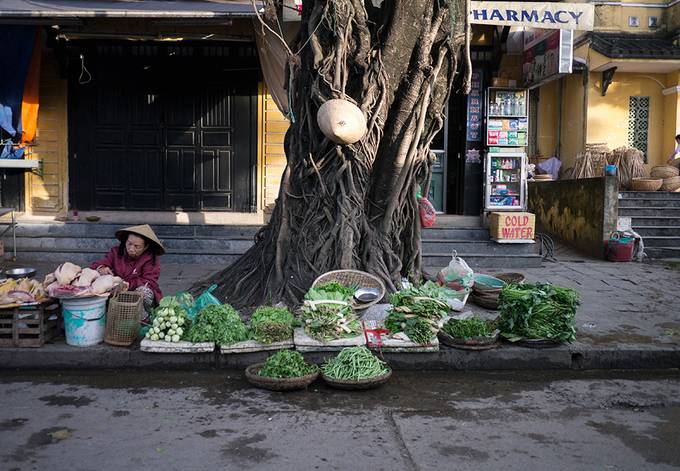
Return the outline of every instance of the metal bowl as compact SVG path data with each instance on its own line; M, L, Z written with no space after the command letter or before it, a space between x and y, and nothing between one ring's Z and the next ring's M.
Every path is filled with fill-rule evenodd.
M368 303L374 301L379 297L381 293L378 288L360 288L355 291L354 297L358 302L363 303Z
M17 279L24 278L31 278L35 276L36 272L36 268L15 268L9 269L4 271L4 275L9 278Z

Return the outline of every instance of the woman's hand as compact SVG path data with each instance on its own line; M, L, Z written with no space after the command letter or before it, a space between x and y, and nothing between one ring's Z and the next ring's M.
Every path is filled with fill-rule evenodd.
M111 269L109 267L105 266L101 266L97 268L98 273L101 275L113 275L113 273Z

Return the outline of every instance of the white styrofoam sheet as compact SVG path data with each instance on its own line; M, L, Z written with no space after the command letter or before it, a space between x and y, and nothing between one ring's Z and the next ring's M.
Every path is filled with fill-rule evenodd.
M266 344L258 342L254 340L249 340L240 342L230 345L221 345L220 350L221 354L231 354L248 353L262 351L270 351L294 348L295 344L292 338L290 340Z
M345 338L321 342L309 336L304 330L305 329L300 327L295 329L294 334L294 341L296 349L302 352L323 351L338 351L346 347L351 347L365 345L366 343L363 333L355 337Z
M148 339L143 339L140 344L140 350L144 352L159 353L198 353L213 352L215 348L215 344L211 342L194 343L185 341L175 342L155 341Z

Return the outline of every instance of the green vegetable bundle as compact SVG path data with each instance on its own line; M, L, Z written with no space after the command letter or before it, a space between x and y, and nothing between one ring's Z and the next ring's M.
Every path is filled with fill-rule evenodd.
M293 335L293 327L295 320L293 316L288 309L268 306L261 306L253 314L250 322L252 338L261 343L269 344L286 340L291 339Z
M576 339L575 316L579 303L579 294L574 290L547 284L535 283L507 284L502 290L499 297L499 306L500 312L499 327L503 336L512 341L523 339L544 339L562 343L572 341Z
M428 344L439 329L439 320L448 313L448 304L440 299L423 296L421 291L417 288L409 288L395 293L390 297L390 301L393 306L389 312L385 322L386 327L391 334L403 332L414 342L420 344Z
M303 357L299 352L290 350L281 350L267 359L264 365L259 371L258 375L273 378L293 378L305 376L314 373L318 370L318 366L306 363Z
M304 302L301 308L301 320L308 335L317 340L324 341L356 336L361 332L361 326L351 306L350 302L356 287L348 287L336 282L328 282L309 289L304 298Z
M330 378L341 380L362 380L381 376L389 371L387 364L376 357L365 346L358 346L345 348L335 357L323 364L322 369L323 373Z
M154 310L152 318L152 324L144 338L155 341L179 342L184 334L190 323L186 312L174 296L168 296L161 299L158 307Z
M454 338L468 339L478 337L493 337L496 330L495 323L490 321L483 320L477 316L473 316L466 319L450 319L447 323L443 325L442 330L449 335Z
M322 283L314 287L309 289L304 298L306 300L312 301L329 300L342 301L349 302L353 296L356 290L356 286L349 287L336 282L328 282L326 283Z
M197 314L193 324L187 333L186 340L193 342L214 342L220 345L228 345L248 339L248 329L241 319L238 312L231 305L226 304L222 305L209 305L205 307Z

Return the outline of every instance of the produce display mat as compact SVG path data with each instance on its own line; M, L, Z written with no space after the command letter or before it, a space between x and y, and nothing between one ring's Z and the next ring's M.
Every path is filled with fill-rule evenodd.
M140 344L140 350L144 352L159 353L196 353L213 352L215 348L215 344L211 342L194 343L185 341L175 342L155 341L148 339L143 339Z
M515 342L510 342L511 344L528 348L544 349L545 348L553 348L557 347L561 345L561 343L552 340L544 339L528 339L524 338Z
M19 303L15 303L0 305L0 309L11 309L19 307L36 306L41 304L46 303L52 300L52 298L46 297L44 298L40 298L35 301L31 302Z
M439 341L435 336L429 344L419 344L409 341L387 337L382 339L382 346L368 346L372 350L385 352L404 353L426 353L439 351Z
M247 353L263 351L270 351L294 348L295 344L292 338L290 340L277 342L269 344L260 343L254 340L248 340L229 345L221 345L220 350L221 354L232 354Z
M361 346L367 344L363 333L355 337L345 338L321 342L309 336L304 330L305 329L300 327L295 329L294 334L294 342L297 350L303 352L328 351L339 351L346 347Z

